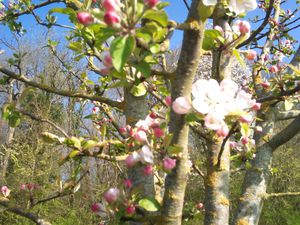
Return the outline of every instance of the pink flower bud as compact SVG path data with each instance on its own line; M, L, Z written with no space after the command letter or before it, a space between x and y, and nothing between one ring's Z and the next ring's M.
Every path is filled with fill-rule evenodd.
M112 59L110 55L108 53L104 58L104 59L103 63L106 68L111 68L113 66L112 61Z
M101 208L102 210L103 206L99 203L93 203L90 208L92 209L90 210L94 213L96 213L100 211Z
M269 69L270 72L273 73L277 73L279 70L277 66L276 65L272 65Z
M179 97L173 102L172 107L175 113L180 114L187 114L191 109L191 105L189 101L186 97Z
M157 138L159 138L163 136L164 135L164 131L160 128L154 128L153 133L154 131L154 136Z
M130 215L134 214L136 209L134 205L129 205L126 209L126 213Z
M152 120L153 118L153 120L157 118L158 117L157 113L153 112L152 111L149 115Z
M104 16L104 22L109 26L113 26L119 24L121 20L119 15L116 12L112 11L107 11Z
M135 152L134 152L128 156L127 157L125 160L125 163L126 167L130 168L131 167L135 166L138 161L139 163L140 158L139 154L138 154Z
M152 175L153 173L153 169L152 165L148 165L144 167L143 170L143 174L146 176Z
M169 172L174 168L175 168L176 164L176 159L172 159L172 158L167 157L163 159L163 167L164 171Z
M196 209L198 210L202 210L204 206L204 204L200 202L201 203L196 204Z
M9 196L11 191L7 186L2 186L1 191L3 195L5 198Z
M94 18L93 17L90 13L86 12L78 12L77 15L77 19L79 23L85 25L83 26L87 26L93 23L94 22Z
M246 145L247 144L249 143L249 138L247 137L242 137L241 140L242 144Z
M100 109L97 107L93 107L92 110L93 115L94 114L98 113Z
M115 11L119 10L120 6L120 1L118 0L104 0L102 4L106 11Z
M224 125L217 130L216 134L220 137L226 137L229 133L229 129L227 125L226 124Z
M267 81L261 83L262 87L266 89L270 87L270 83Z
M30 190L30 191L34 189L34 185L32 184L27 184L27 189Z
M119 130L119 132L123 134L127 134L127 128L125 127L121 127Z
M26 189L26 185L25 184L21 184L20 186L20 190L23 191Z
M165 102L167 106L171 106L172 105L172 101L171 96L167 96L165 99Z
M133 185L131 180L129 179L125 179L124 182L124 186L128 189L130 189L132 186Z
M142 130L138 130L137 132L133 134L133 138L138 142L142 143L147 141L147 136L146 132Z
M249 50L247 53L246 58L251 61L256 59L257 58L257 54L255 50Z
M239 25L239 30L242 35L245 34L249 33L250 31L250 23L247 21L240 21L238 25Z
M101 75L106 76L104 75L109 75L110 71L110 68L104 68L100 69L100 71Z
M155 7L159 1L160 0L144 0L145 4L149 6L151 8Z
M245 114L247 115L242 115L240 118L240 122L246 123L250 123L252 120L253 119L251 115L249 114Z
M118 198L120 191L116 188L111 188L106 192L104 193L104 197L105 201L106 201L110 204L116 201Z
M256 102L252 107L252 109L256 111L260 110L261 106L261 103Z

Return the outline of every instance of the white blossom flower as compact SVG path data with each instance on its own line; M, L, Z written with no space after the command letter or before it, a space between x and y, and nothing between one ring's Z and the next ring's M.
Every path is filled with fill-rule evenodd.
M257 4L256 0L230 0L229 5L228 7L230 11L234 12L235 14L239 15L246 12L253 10L257 8Z

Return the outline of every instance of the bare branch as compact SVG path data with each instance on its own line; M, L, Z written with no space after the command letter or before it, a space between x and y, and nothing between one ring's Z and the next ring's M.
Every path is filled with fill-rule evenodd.
M273 197L280 197L295 196L300 196L300 192L287 192L283 193L270 193L263 196L263 197L265 200Z
M274 151L276 149L280 146L284 144L300 132L300 125L299 127L300 121L300 115L298 115L296 119L295 119L285 128L280 132L273 137L268 143Z
M298 116L300 115L300 110L289 110L291 111L287 111L281 112L281 111L277 113L276 118L277 121L281 120L285 120L294 119Z
M0 72L1 72L10 77L20 81L30 86L52 93L57 94L62 96L79 98L88 99L92 101L97 101L103 103L105 103L113 107L119 108L121 109L123 105L123 103L111 100L107 98L101 97L103 96L92 95L80 92L71 92L66 90L62 90L50 87L46 85L35 82L22 75L20 76L9 70L0 66Z
M25 210L15 206L11 206L11 204L9 200L4 200L0 199L0 205L4 206L7 210L21 216L26 218L34 222L38 225L50 225L52 224L48 222L43 219L37 215L32 213L26 212Z
M51 121L34 115L30 113L20 109L15 109L22 114L27 116L31 118L33 120L47 123L54 127L57 130L61 133L67 138L69 138L68 134L60 127L58 125Z

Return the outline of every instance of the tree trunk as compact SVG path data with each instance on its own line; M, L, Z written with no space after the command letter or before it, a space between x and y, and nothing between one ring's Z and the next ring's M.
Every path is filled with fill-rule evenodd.
M182 154L177 159L177 163L176 167L172 172L168 174L165 180L165 191L163 200L163 204L161 212L160 224L165 225L180 225L182 221L182 213L185 193L186 183L187 183L189 167L188 162L188 138L189 128L187 123L185 122L184 115L178 115L171 111L169 127L169 131L173 134L172 145L176 145L182 147ZM178 96L183 96L190 99L192 85L198 66L200 58L202 54L201 50L202 48L203 32L206 24L200 20L197 10L198 5L200 1L194 0L191 6L188 17L187 22L191 22L200 29L196 30L186 30L184 33L183 44L176 72L176 76L172 83L172 89L171 94L174 101Z
M125 104L125 108L126 124L128 124L134 127L137 121L141 119L145 119L148 114L148 108L146 95L140 97L136 97L131 94L129 89L125 89L124 94ZM142 196L153 196L155 195L154 186L154 176L147 176L143 175L143 170L144 166L142 165L136 165L135 167L128 169L128 177L132 180L134 187L138 187ZM135 225L141 224L143 223L134 222L130 222L130 224Z
M208 143L207 169L207 173L205 191L205 225L225 225L229 223L229 181L230 159L230 149L228 144L224 145L224 150L220 159L220 165L218 165L218 157L220 153L222 142Z

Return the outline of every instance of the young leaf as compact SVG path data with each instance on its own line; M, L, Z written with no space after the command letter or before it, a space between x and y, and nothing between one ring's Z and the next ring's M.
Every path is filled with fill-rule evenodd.
M138 204L140 204L138 205L148 211L153 212L158 211L160 208L161 207L158 201L154 198L150 197L146 197L146 198L141 199Z
M166 13L167 12L161 11L160 11L149 9L151 10L147 10L144 15L143 18L149 19L155 21L164 27L166 27L168 24L168 17Z
M126 37L118 37L113 40L110 47L110 52L112 59L113 65L117 71L121 71L123 67L127 61L130 55L133 51L135 47L135 40L133 37L129 36L124 36Z

